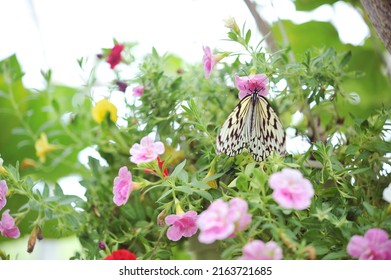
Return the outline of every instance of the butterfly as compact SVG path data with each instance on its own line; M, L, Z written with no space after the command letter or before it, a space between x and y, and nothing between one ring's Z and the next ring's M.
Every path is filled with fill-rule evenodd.
M285 131L277 115L266 98L258 94L262 89L258 88L254 88L251 93L242 99L230 114L221 128L216 140L216 148L217 154L225 153L229 156L235 156L242 152L246 147L254 159L259 162L263 161L275 151L281 154L285 153Z

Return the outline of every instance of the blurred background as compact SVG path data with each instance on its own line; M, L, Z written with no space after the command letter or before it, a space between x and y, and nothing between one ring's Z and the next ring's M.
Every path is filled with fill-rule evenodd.
M23 83L26 88L39 89L45 86L41 71L52 70L52 79L54 83L75 87L83 86L85 73L81 71L77 61L82 57L94 59L102 48L112 48L114 38L120 42L138 42L133 54L140 58L155 47L160 54L168 52L178 56L188 63L201 63L203 53L202 46L209 46L213 49L226 51L231 49L230 43L226 41L228 29L224 25L224 21L233 16L241 27L245 23L253 32L253 41L261 40L264 36L259 32L256 22L245 1L241 0L165 0L132 1L122 0L82 0L15 0L0 2L0 24L1 28L0 61L15 54L24 73ZM283 19L287 35L295 52L299 53L311 46L331 46L337 49L354 49L353 56L361 58L352 62L374 76L366 76L368 83L365 95L355 94L359 100L371 100L370 88L380 96L388 96L385 92L389 87L383 85L384 81L378 76L381 64L384 73L384 58L374 58L373 54L383 49L379 41L371 37L372 32L363 14L359 1L253 0L259 15L273 30ZM69 259L80 246L76 238L69 237L62 240L45 239L39 242L32 254L27 254L26 249L28 236L12 241L0 242L0 249L10 252L18 259ZM83 197L83 188L79 185L77 176L68 176L59 181L65 192L77 194ZM99 74L102 85L114 78L108 64ZM0 145L0 154L4 154L6 147ZM2 128L4 117L0 119L0 132ZM79 160L86 161L86 156L80 155Z

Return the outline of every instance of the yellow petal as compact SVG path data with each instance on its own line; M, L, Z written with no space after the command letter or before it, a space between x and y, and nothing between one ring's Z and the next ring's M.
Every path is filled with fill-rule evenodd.
M50 152L59 148L59 146L55 145L49 144L47 137L45 133L41 133L40 137L35 143L36 154L39 158L41 162L45 162L46 160L46 155Z
M103 99L96 103L96 104L92 109L92 116L94 120L98 123L101 123L105 118L108 112L110 116L111 121L116 122L117 120L117 109L113 103L106 99Z

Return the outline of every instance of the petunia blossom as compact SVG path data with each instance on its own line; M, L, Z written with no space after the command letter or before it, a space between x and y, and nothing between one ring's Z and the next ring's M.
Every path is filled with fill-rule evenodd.
M253 240L246 244L242 249L243 253L242 257L238 258L241 260L281 260L283 256L282 251L282 250L279 245L275 242L274 241L270 241L266 243L260 240Z
M131 90L133 91L133 95L141 97L139 96L142 96L144 93L144 87L143 85L139 85L135 87Z
M131 158L130 156L130 161L137 164L150 162L156 159L159 155L164 153L164 145L163 143L159 141L155 142L154 141L151 137L147 136L146 136L141 139L140 144L137 143L132 146L130 150Z
M212 70L217 63L229 54L227 53L222 53L217 55L213 55L211 51L210 47L206 46L207 47L203 47L204 54L202 60L205 77L208 79L210 76Z
M235 84L237 88L238 90L239 88L239 99L242 99L248 95L252 94L255 90L259 95L266 96L267 96L269 91L268 90L267 85L269 81L267 76L263 74L256 74L258 75L242 76L243 77L236 76L235 79Z
M0 183L0 210L5 206L7 201L6 199L6 195L8 191L8 188L5 180L1 180Z
M173 241L177 241L184 237L190 237L194 235L198 230L196 222L197 220L197 212L193 211L189 211L178 215L170 215L165 218L166 224L170 226L167 232L167 238Z
M125 204L129 198L130 194L134 189L135 191L136 186L132 181L132 175L131 173L126 166L124 166L119 169L118 176L114 180L113 192L114 194L113 200L116 205L120 206Z
M347 246L347 251L349 255L355 258L359 258L361 260L391 260L391 241L388 237L388 233L382 229L374 228L368 230L363 236L355 235L351 238Z
M223 240L229 237L235 236L237 232L244 230L247 227L251 220L251 215L247 213L247 203L240 198L234 198L229 203L225 202L221 199L215 201L204 211L200 214L196 224L200 230L200 233L198 238L201 243L210 244L217 240Z
M2 217L0 221L0 231L1 235L2 235L9 238L17 238L20 236L20 232L18 227L15 225L15 221L12 216L9 215L9 209L7 209L7 210L3 212Z
M120 63L122 58L121 55L122 50L123 52L124 46L125 45L120 44L116 44L111 50L109 54L106 59L106 61L110 64L110 68L113 69Z
M128 84L126 82L118 80L117 82L116 80L116 84L118 88L118 90L124 93L125 93L128 86Z
M271 175L269 179L269 183L270 187L274 190L272 195L275 201L282 207L288 209L304 210L310 206L312 197L314 196L314 191L311 182L307 179L303 177L301 173L297 170L286 168L279 172L275 173Z
M95 104L95 105L92 109L92 116L94 120L98 123L100 123L106 119L107 114L109 114L110 119L113 123L117 121L117 109L115 105L108 100L109 99L104 98Z
M383 190L383 199L389 203L391 203L391 184L389 184L389 186Z
M111 255L106 256L105 259L106 260L135 260L137 259L136 255L132 252L128 250L124 249L120 249L112 252Z

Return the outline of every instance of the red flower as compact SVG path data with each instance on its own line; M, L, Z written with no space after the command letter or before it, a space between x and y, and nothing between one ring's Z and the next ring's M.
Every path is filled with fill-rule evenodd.
M118 249L120 250L113 251L111 255L106 256L105 260L136 260L136 255L130 251L123 249Z
M121 61L121 52L123 51L124 47L124 45L120 44L116 44L112 49L110 53L107 57L106 60L110 65L111 69L114 69Z
M160 158L160 156L157 157L158 163L158 164L161 170L163 167L164 161L163 162ZM163 171L163 175L164 177L168 177L169 175L167 168L163 169L165 170L162 170Z

